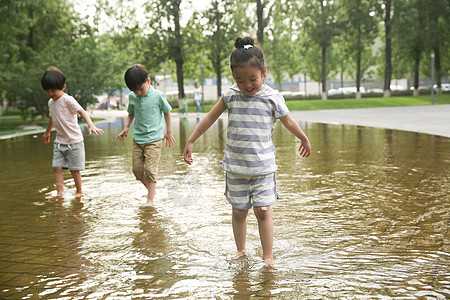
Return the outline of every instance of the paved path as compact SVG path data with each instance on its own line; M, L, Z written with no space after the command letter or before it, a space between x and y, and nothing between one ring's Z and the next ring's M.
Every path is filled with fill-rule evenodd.
M429 106L393 107L355 109L324 110L310 111L292 111L291 114L297 121L301 121L321 123L344 124L364 126L385 128L423 133L447 137L450 137L450 105L431 105Z

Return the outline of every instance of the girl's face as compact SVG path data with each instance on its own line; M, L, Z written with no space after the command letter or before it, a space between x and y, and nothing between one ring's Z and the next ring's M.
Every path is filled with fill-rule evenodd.
M267 74L267 66L265 66L263 71L262 71L256 67L247 64L234 68L232 72L237 85L240 90L249 96L253 96L262 89L263 85L263 80Z

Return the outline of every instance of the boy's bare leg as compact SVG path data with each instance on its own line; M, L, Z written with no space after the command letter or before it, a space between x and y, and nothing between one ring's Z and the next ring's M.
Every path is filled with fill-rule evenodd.
M72 170L70 171L74 180L76 189L75 197L79 198L84 196L82 190L82 180L81 173L80 171Z
M144 180L141 180L141 181L146 187L148 191L147 200L147 202L143 205L146 206L153 205L154 197L156 193L156 182L148 182Z
M64 192L64 181L62 167L53 167L55 184L57 192L57 197L62 197Z
M254 207L254 211L258 222L258 226L260 235L260 238L263 250L263 258L265 265L269 267L273 266L273 223L271 207L269 206L265 206L263 207Z
M232 224L235 242L237 249L237 253L231 258L236 259L240 257L245 254L246 248L246 243L247 223L246 221L248 213L248 210L241 210L234 208L232 210Z

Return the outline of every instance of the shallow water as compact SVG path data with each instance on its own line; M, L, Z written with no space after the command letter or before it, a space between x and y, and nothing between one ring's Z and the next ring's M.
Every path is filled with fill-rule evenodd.
M443 299L450 297L450 212L449 191L450 139L427 135L363 127L301 123L313 146L311 158L300 158L296 150L300 145L289 132L278 124L273 137L277 152L277 181L280 198L273 208L275 228L274 254L277 262L275 269L263 268L256 218L249 213L248 255L239 261L227 261L226 256L234 252L230 207L224 198L224 174L220 165L225 141L226 120L220 119L195 145L194 165L188 167L182 160L184 144L198 121L194 116L189 119L173 118L173 131L177 142L174 148L163 149L155 207L140 208L145 198L145 188L131 174L131 137L121 143L114 140L123 125L123 120L98 125L106 131L103 136L85 136L87 162L83 177L84 199L75 200L73 180L66 174L65 200L46 200L45 196L54 193L51 165L52 147L42 143L41 137L26 136L0 141L1 164L0 223L0 298L13 299L177 299L246 299L250 298L305 299Z

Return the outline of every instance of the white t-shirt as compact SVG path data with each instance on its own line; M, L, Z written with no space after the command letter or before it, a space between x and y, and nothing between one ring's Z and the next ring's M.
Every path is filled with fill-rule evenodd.
M63 144L71 144L78 143L83 141L83 136L80 127L78 123L77 112L82 108L80 104L71 96L65 93L61 97L56 100L50 99L48 102L49 109L49 113L56 131L56 137L55 142Z
M202 96L202 91L201 87L197 87L199 88L194 88L194 100L201 100Z

